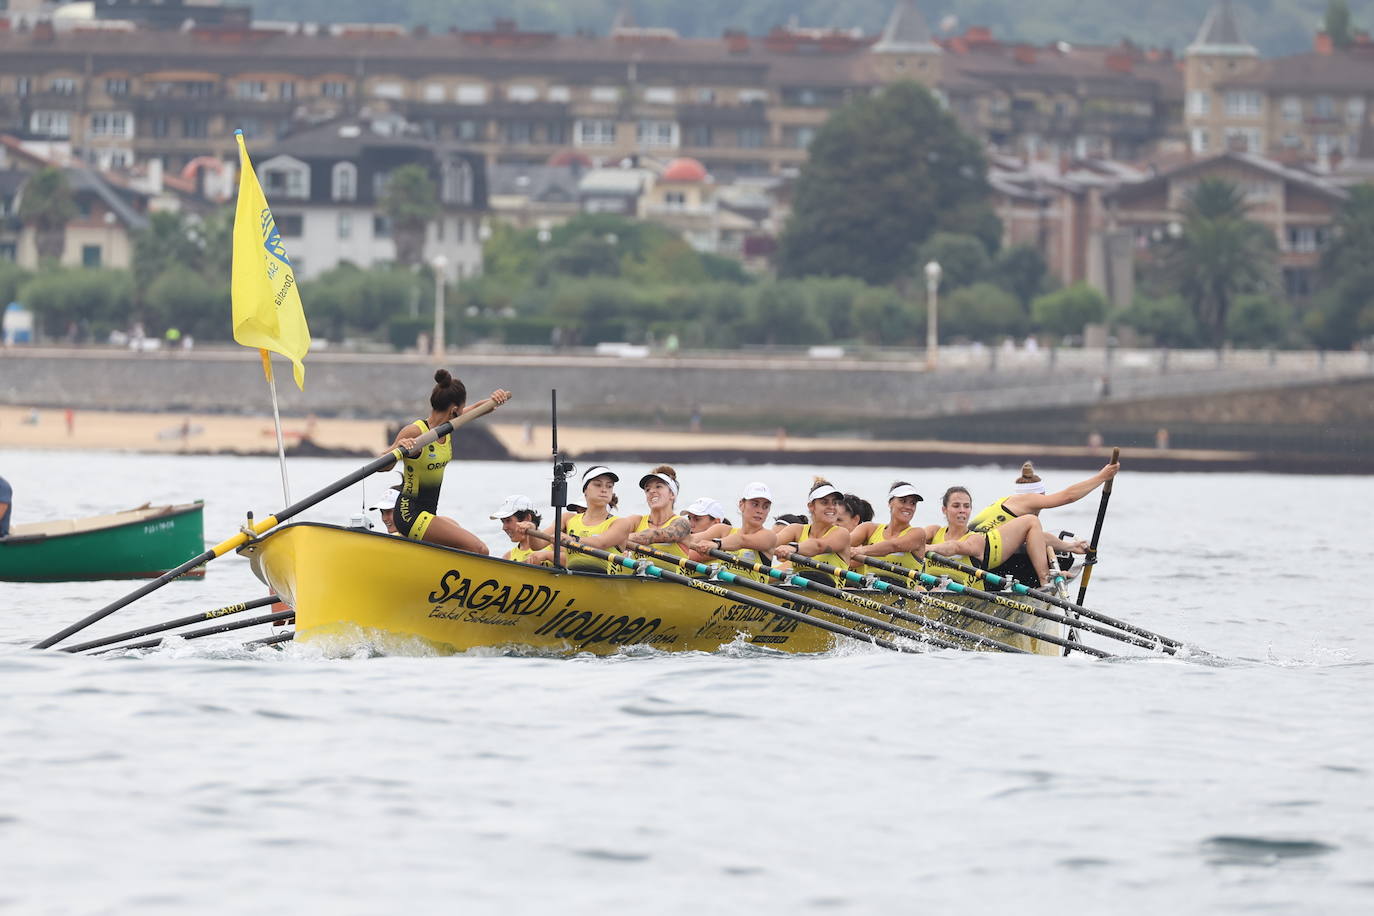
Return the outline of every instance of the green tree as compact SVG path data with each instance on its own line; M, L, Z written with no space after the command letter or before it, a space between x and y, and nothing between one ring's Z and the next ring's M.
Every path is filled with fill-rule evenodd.
M924 325L924 312L918 309L915 304L901 296L897 291L889 287L864 287L856 294L852 307L853 320L859 338L867 344L891 346L908 342L917 337Z
M987 282L980 282L957 289L939 301L939 326L941 339L965 338L989 342L1005 336L1015 336L1024 332L1027 316L1014 296L997 286Z
M1303 326L1315 342L1324 347L1344 349L1359 339L1374 332L1374 263L1369 255L1374 249L1374 185L1366 183L1352 188L1334 223L1331 240L1322 252L1322 272L1328 279L1326 287L1316 296L1312 309L1304 318Z
M148 228L135 233L131 265L136 300L141 298L141 293L149 288L155 279L173 267L180 267L195 273L201 271L204 254L203 239L180 212L158 212L150 215Z
M983 243L974 235L936 232L919 248L915 268L911 273L916 276L923 276L923 266L931 261L937 262L941 268L940 290L950 291L988 278L991 265L991 260Z
M388 177L381 202L382 209L390 222L397 263L406 266L421 264L426 231L429 224L439 213L438 192L428 170L421 164L408 164L393 170Z
M20 290L31 277L29 272L18 266L15 262L5 259L0 259L0 312L11 302L17 300Z
M217 282L209 281L204 275L186 265L172 265L150 283L143 296L143 314L150 333L156 334L170 327L203 340L225 340L231 337L231 320L230 291L228 279L224 277Z
M554 247L543 253L536 266L535 281L546 285L559 275L577 277L618 277L621 272L621 260L616 246L594 236L584 235L572 239L566 244Z
M1228 327L1228 338L1232 343L1242 347L1261 348L1288 344L1293 325L1294 313L1290 305L1284 299L1270 295L1241 295L1237 299Z
M792 215L780 241L779 269L782 276L851 275L879 285L911 273L917 248L965 207L987 200L986 164L979 143L961 131L955 121L923 86L909 82L891 85L879 95L863 97L836 111L818 132L796 185Z
M54 268L39 272L20 290L20 299L35 313L44 333L49 336L61 336L70 325L86 323L98 339L113 328L125 326L129 318L131 305L131 284L128 272L108 269Z
M1190 306L1212 345L1220 347L1225 338L1230 309L1239 294L1265 292L1276 287L1277 244L1271 230L1247 218L1248 207L1239 186L1222 179L1202 179L1185 197L1183 230L1179 237L1163 243L1162 273Z
M1108 309L1107 300L1098 290L1084 283L1079 283L1039 297L1033 301L1031 311L1036 326L1052 334L1064 336L1081 334L1086 324L1103 321Z
M1354 39L1349 6L1346 0L1329 0L1324 17L1324 31L1331 39L1335 47L1343 49L1348 47L1352 44Z
M70 186L64 173L56 167L46 167L33 174L24 184L17 214L21 222L33 229L37 256L40 261L57 261L61 259L65 246L67 224L78 214Z
M1121 313L1118 320L1123 324L1151 337L1158 345L1168 347L1196 347L1202 342L1203 336L1195 315L1179 295L1152 297L1138 294L1128 309Z
M1024 308L1029 312L1033 299L1045 291L1048 268L1044 258L1035 246L1022 244L1010 247L999 252L994 265L993 274L996 283L1016 296Z

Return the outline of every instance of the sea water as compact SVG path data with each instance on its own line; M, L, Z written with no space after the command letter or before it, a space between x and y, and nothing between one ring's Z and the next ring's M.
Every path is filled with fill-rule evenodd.
M610 658L525 658L480 653L448 658L322 657L305 647L239 649L266 629L98 658L25 648L131 590L129 582L0 585L0 911L20 913L879 912L962 913L1164 912L1363 913L1374 911L1374 656L1369 576L1374 567L1371 477L1151 474L1125 468L1115 484L1087 604L1207 651L1171 659L1094 639L1129 656L1107 661L944 651L906 656L854 644L817 657L782 656L730 645L713 654L664 655L641 649ZM275 460L61 451L48 453L0 451L0 473L14 485L17 523L203 498L210 543L285 505ZM232 555L213 562L204 581L176 581L81 634L82 640L263 595L245 562ZM501 552L506 546L490 513L508 492L547 498L549 474L543 464L479 463L451 467L441 506ZM1014 469L974 467L945 470L820 468L836 485L879 502L893 478L910 479L925 496L917 521L937 521L939 495L952 483L969 487L978 506L1008 492ZM813 468L702 465L679 468L684 497L733 498L751 478L769 482L779 511L800 511ZM293 499L322 488L361 464L355 460L292 460ZM1048 529L1091 533L1097 495L1044 515ZM365 499L357 486L306 514L344 524ZM627 511L640 507L633 481L648 468L623 466L621 492ZM1047 471L1051 490L1083 475Z

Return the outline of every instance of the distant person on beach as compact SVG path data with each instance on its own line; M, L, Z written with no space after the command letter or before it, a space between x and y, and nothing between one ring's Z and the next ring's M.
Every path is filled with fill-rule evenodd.
M484 555L489 554L486 545L454 520L437 514L439 498L446 468L454 456L452 435L446 436L417 450L416 440L433 428L458 417L467 411L465 385L446 370L440 368L434 374L435 384L430 396L431 413L427 419L414 420L399 431L391 449L401 448L407 456L403 459L402 488L393 514L398 533L412 540L421 540ZM497 408L511 398L510 391L495 389L489 399Z
M10 529L12 498L12 488L4 478L0 476L0 537L8 536Z

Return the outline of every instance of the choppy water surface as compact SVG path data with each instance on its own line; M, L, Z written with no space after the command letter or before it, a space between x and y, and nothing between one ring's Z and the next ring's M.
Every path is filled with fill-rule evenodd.
M905 657L861 646L819 657L774 657L740 649L676 657L644 652L604 659L316 657L302 646L244 652L233 637L173 645L144 657L78 657L23 648L130 590L129 583L0 584L0 909L21 913L212 912L794 912L1191 912L1368 913L1374 904L1374 628L1367 575L1374 569L1374 527L1366 513L1337 511L1369 500L1372 478L1130 474L1116 484L1088 604L1209 650L1217 659L1139 658L1109 662L942 652ZM260 516L283 505L275 462L263 459L0 452L0 473L15 486L18 522L204 497L210 540L229 536L250 507ZM231 556L212 563L204 582L176 582L86 632L85 639L261 595L244 562ZM544 466L484 463L451 470L444 507L502 549L500 530L485 517L506 492L548 493ZM949 483L967 484L981 503L1002 494L1014 473L990 467L940 471L826 469L840 487L879 497L895 475L912 479L933 503ZM770 481L783 511L800 509L809 469L680 467L684 496L731 498L751 476ZM353 470L357 461L293 461L297 498ZM1047 527L1090 532L1097 496L1046 515ZM357 489L325 503L310 517L342 522L360 503ZM1047 473L1051 489L1074 477Z

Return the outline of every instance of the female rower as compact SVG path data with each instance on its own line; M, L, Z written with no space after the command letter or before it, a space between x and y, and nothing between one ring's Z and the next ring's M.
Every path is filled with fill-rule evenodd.
M941 510L947 523L943 526L929 525L923 529L927 544L937 544L961 540L969 532L968 523L971 512L972 501L969 491L961 486L952 486L943 494ZM961 571L939 563L937 555L927 554L923 571L932 576L946 577L953 582L981 588L983 583L979 581L973 581L971 576Z
M466 388L445 369L438 369L434 376L436 384L430 395L431 413L428 419L417 419L400 430L390 449L402 448L407 457L403 458L402 487L393 516L397 533L409 539L420 540L486 555L489 551L483 542L452 519L437 515L438 503L446 467L453 457L452 436L446 436L415 452L415 441L425 432L466 412ZM511 399L510 391L495 389L489 400L498 407Z
M871 522L875 514L872 504L855 494L843 494L840 508L837 518L837 523L851 532L860 525Z
M688 545L688 556L693 562L702 563L712 562L708 555L703 555L692 547L692 542L710 529L723 524L727 529L731 524L725 516L724 507L719 501L705 497L696 500L685 509L683 514L690 523L692 536Z
M807 507L810 519L809 523L789 525L777 534L779 545L773 552L778 559L789 561L794 553L843 569L847 564L847 557L850 547L850 532L838 524L837 519L844 495L829 482L818 477L814 481L807 498ZM837 584L835 576L802 564L796 564L795 574L833 585Z
M631 528L629 517L616 517L614 513L618 500L613 488L619 477L605 466L592 466L583 473L582 494L587 507L583 512L563 517L564 544L585 546L609 551L621 548ZM569 549L561 554L567 569L587 572L612 573L615 568L612 562ZM534 552L524 562L534 565L550 565L553 560L553 550L547 547ZM545 530L546 540L553 535L551 528ZM529 523L520 523L530 529L537 527Z
M725 520L694 536L690 544L693 554L704 557L700 562L711 562L709 551L714 548L733 554L747 561L760 563L765 566L771 565L771 554L777 542L777 535L766 525L772 502L771 490L764 483L755 481L748 484L742 492L738 505L742 522L737 528ZM738 571L738 574L760 581L768 581L768 574Z
M627 544L633 545L652 546L659 552L684 559L688 558L685 543L691 532L691 522L675 511L675 501L679 492L676 472L671 466L659 465L639 480L649 510L647 514L632 517L632 530L627 539Z
M851 564L862 567L862 557L872 557L913 570L920 565L926 543L926 532L924 528L912 526L912 521L918 504L923 499L908 481L896 481L891 484L888 495L889 519L886 523L867 522L851 529Z
M521 523L527 523L535 529L540 525L540 516L534 510L533 504L529 497L522 495L512 495L507 497L500 507L489 518L501 521L502 529L513 545L502 558L515 562L526 562L529 556L537 551L530 534L531 527L527 527Z

